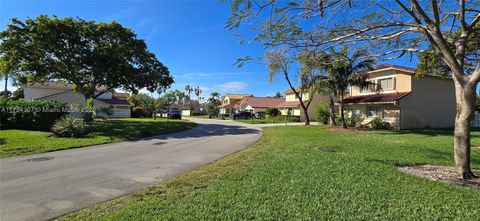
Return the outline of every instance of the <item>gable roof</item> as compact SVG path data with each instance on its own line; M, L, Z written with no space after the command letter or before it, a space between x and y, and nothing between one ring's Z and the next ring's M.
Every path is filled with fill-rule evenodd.
M24 84L23 83L22 87L39 88L55 89L68 90L72 90L74 85L73 84L57 82L45 82L43 83ZM95 88L97 92L101 91L105 91L108 89L104 86L98 86Z
M243 97L242 103L246 103L250 105L253 108L264 108L275 107L279 104L284 102L286 100L283 98L274 98L256 97L245 97L244 99Z
M399 92L395 93L387 93L375 94L367 95L355 96L351 96L344 98L343 103L346 104L352 104L357 103L355 104L362 103L391 103L396 102L402 99L410 94L412 92Z
M130 95L129 93L119 92L114 92L112 96L114 98L123 99L127 99Z
M223 98L228 97L231 99L241 99L248 96L254 96L250 94L225 94L223 97Z

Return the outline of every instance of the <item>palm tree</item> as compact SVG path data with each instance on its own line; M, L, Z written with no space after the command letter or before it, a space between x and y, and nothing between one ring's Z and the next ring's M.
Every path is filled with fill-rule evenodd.
M190 110L192 109L191 98L191 94L194 90L192 86L190 84L186 84L184 89L185 93L189 96L187 97L188 101Z
M363 73L373 69L375 62L376 61L368 57L368 53L363 50L356 51L349 57L347 47L343 47L340 52L335 52L332 48L331 62L328 66L328 75L326 80L328 83L329 90L336 96L340 96L340 115L343 128L347 128L344 113L344 103L343 103L345 92L349 86L358 86L363 87L371 85L372 83L367 81L368 75Z
M0 79L3 79L5 82L4 87L4 91L3 95L5 99L8 98L8 81L11 80L15 80L12 75L11 72L11 66L7 60L6 61L5 57L1 57L0 60Z
M199 86L198 86L194 88L194 92L197 97L198 105L199 109L200 107L200 96L202 92L202 91Z

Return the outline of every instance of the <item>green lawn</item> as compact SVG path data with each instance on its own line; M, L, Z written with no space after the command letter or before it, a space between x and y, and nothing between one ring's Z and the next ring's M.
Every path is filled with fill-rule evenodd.
M261 124L272 123L272 121L271 120L263 119L236 119L238 120L234 120L236 121L244 123L253 124Z
M395 168L395 164L429 164L452 165L452 133L447 131L420 131L408 133L381 131L364 133L337 132L318 126L304 127L298 126L266 128L263 136L259 142L252 147L172 180L138 192L79 211L62 218L68 220L258 220L435 220L478 220L480 216L478 205L480 197L480 189L465 188L450 184L440 183L405 174ZM480 151L476 148L473 154L473 164L477 169L480 165ZM474 132L472 138L473 145L480 145L480 132ZM337 150L337 152L321 152L324 148Z
M111 119L107 121L96 121L92 124L88 126L91 133L89 136L81 138L57 138L51 137L52 133L47 132L20 130L0 130L0 157L6 157L31 154L53 151L106 143L116 142L167 133L188 129L194 127L195 123L187 121L177 120L170 120L169 127L166 124L166 119L156 119L125 118L123 119Z

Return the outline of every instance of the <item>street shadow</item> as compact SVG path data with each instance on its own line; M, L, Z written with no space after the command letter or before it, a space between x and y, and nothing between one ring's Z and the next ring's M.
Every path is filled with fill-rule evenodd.
M236 125L212 124L203 124L193 128L189 130L168 134L161 135L144 138L141 140L162 139L166 139L173 138L177 139L186 138L196 138L216 136L237 135L241 135L252 134L250 135L260 134L262 131L259 129L248 128L248 127Z

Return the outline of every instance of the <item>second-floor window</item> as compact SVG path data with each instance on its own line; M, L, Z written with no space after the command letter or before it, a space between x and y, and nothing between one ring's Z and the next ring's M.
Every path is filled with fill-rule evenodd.
M370 82L372 83L366 86L362 87L361 88L361 92L374 92L375 90L375 85L373 83L375 82Z
M392 77L393 78L380 79L378 80L378 84L381 88L381 89L385 91L386 90L392 90L396 89L393 87L395 87L394 82L394 78Z

